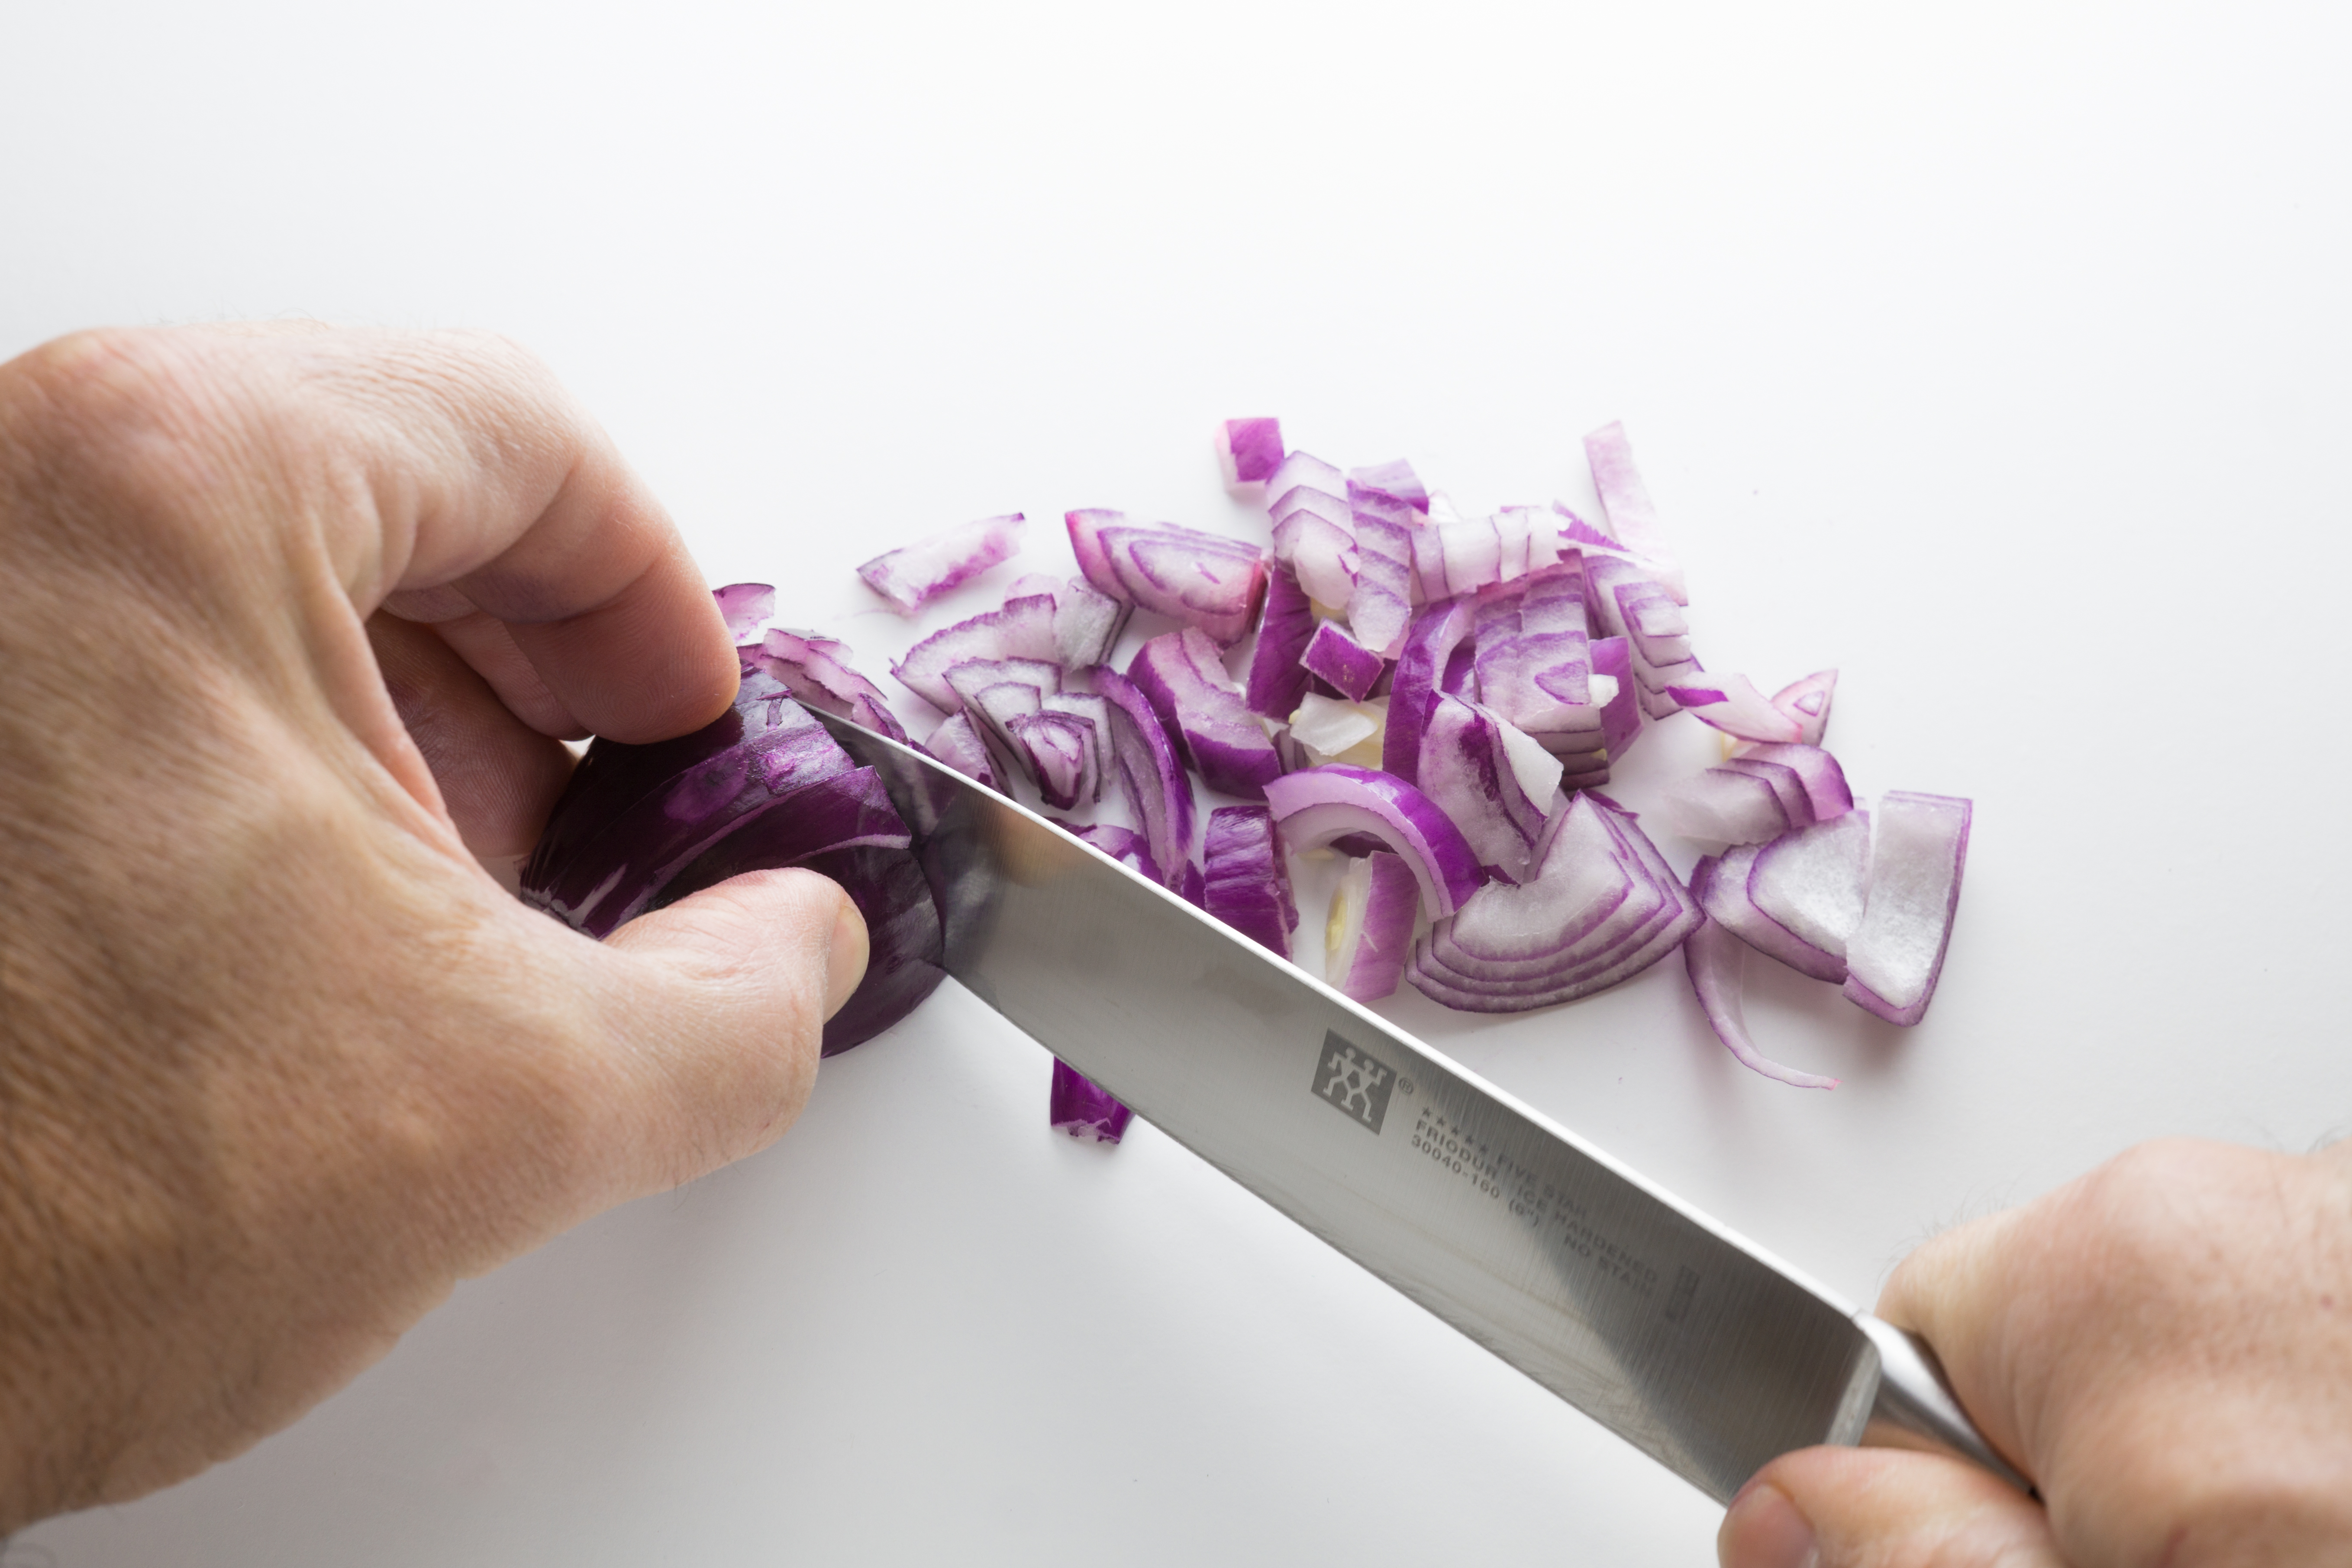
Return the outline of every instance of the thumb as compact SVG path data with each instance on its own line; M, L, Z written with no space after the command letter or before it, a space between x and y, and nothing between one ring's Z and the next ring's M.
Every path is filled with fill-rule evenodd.
M865 976L869 938L859 910L836 883L811 870L746 872L632 921L616 930L597 952L600 999L618 1070L614 1089L631 1148L618 1168L636 1173L639 1190L665 1190L767 1146L798 1117L814 1085L824 1023L847 1001Z
M1761 1469L1735 1498L1717 1536L1718 1557L1723 1568L2063 1568L2043 1508L1993 1477L1958 1459L1895 1449L1821 1447L1784 1455Z

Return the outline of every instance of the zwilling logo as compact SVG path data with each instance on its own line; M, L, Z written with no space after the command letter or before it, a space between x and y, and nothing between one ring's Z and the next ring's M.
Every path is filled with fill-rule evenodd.
M1335 1033L1328 1031L1312 1083L1315 1093L1376 1134L1381 1131L1395 1079L1392 1071Z

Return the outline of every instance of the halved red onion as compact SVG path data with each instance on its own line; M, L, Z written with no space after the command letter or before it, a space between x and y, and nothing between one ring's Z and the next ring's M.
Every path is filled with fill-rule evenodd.
M1145 526L1129 523L1122 512L1083 509L1065 514L1074 551L1087 581L1108 596L1194 626L1222 645L1231 645L1250 630L1265 587L1266 570L1262 552L1244 542L1166 523Z
M893 677L943 712L960 711L961 701L945 678L948 670L957 665L976 660L1020 658L1058 664L1058 648L1055 633L1055 599L1044 594L1009 599L1002 609L953 624L915 644L904 660L890 666Z
M1359 1001L1374 1001L1394 994L1412 952L1412 941L1419 903L1419 883L1406 859L1382 849L1351 861L1334 893L1326 929L1326 975L1330 985Z
M1417 945L1408 979L1432 999L1459 1010L1497 1013L1528 1011L1580 998L1622 983L1665 956L1704 919L1696 904L1630 813L1594 790L1576 795L1541 860L1536 879L1520 888L1492 882L1453 921L1439 921ZM1591 823L1596 822L1614 847L1603 856L1591 852ZM1545 910L1566 905L1566 927L1538 925ZM1579 822L1580 805L1599 814ZM1571 828L1579 828L1575 846L1565 845Z
M1252 711L1280 721L1295 711L1308 688L1309 675L1300 661L1318 625L1308 598L1288 565L1277 563L1270 573L1257 642L1254 650L1246 691L1246 703Z
M1268 809L1261 806L1225 806L1213 810L1204 838L1202 909L1210 915L1286 960L1292 956L1291 939L1297 924L1297 915L1286 869Z
M1223 421L1216 430L1216 450L1226 488L1236 491L1260 485L1275 472L1285 454L1278 419L1253 417Z
M1381 657L1359 644L1334 622L1318 624L1299 660L1305 668L1328 682L1350 700L1362 700L1378 681L1386 665Z
M1475 601L1447 598L1423 606L1408 630L1391 681L1390 706L1383 748L1383 770L1409 784L1416 778L1423 731L1450 659L1475 627Z
M835 714L895 740L905 741L908 737L880 689L848 663L854 653L845 644L814 634L772 627L757 646L738 647L745 669L756 667L782 683L803 705Z
M1195 801L1190 781L1150 700L1124 677L1104 666L1093 672L1097 691L1108 702L1111 742L1118 772L1164 885L1181 891L1186 880L1200 876L1191 858Z
M1679 679L1667 686L1666 692L1689 713L1712 727L1741 740L1763 742L1795 742L1800 739L1802 728L1799 721L1776 707L1743 674L1725 677L1699 674Z
M1415 786L1387 773L1339 763L1276 777L1265 786L1265 799L1293 854L1318 847L1349 834L1370 834L1409 860L1420 882L1423 897L1434 916L1449 916L1483 884L1477 855L1443 811Z
M1486 869L1513 883L1525 882L1532 873L1537 847L1558 800L1561 764L1530 739L1485 708L1450 696L1440 696L1425 729L1418 773L1419 787L1458 827Z
M1147 640L1130 663L1127 678L1143 694L1187 760L1211 789L1249 799L1262 798L1265 784L1282 773L1280 761L1264 724L1250 711L1225 670L1217 647L1195 627Z
M1133 1116L1131 1110L1090 1079L1055 1058L1053 1067L1049 1105L1050 1125L1076 1138L1113 1144L1119 1142Z
M1867 815L1851 810L1829 821L1788 833L1767 843L1741 846L1702 860L1693 873L1692 887L1706 912L1719 925L1764 953L1811 977L1835 984L1847 979L1850 941L1863 915L1871 837Z
M1739 1062L1765 1077L1800 1088L1834 1089L1840 1080L1794 1069L1766 1058L1755 1046L1745 1023L1742 1001L1746 945L1718 924L1706 920L1684 941L1686 969L1701 1006L1717 1036Z
M941 722L924 743L924 749L940 761L982 785L1008 794L1005 784L1001 782L987 746L972 724L970 714L959 712Z
M1584 437L1584 442L1597 492L1609 524L1608 533L1654 565L1656 576L1679 605L1687 605L1688 598L1679 557L1664 535L1651 498L1636 467L1621 422L1614 422Z
M912 615L926 603L1018 552L1024 517L1016 513L981 519L942 531L912 544L877 556L856 568L858 575L901 613Z
M1896 791L1880 797L1866 900L1859 924L1848 944L1844 994L1864 1009L1896 1025L1914 1026L1924 1016L1940 973L1962 880L1972 816L1972 803L1969 799Z
M730 634L739 644L751 639L761 624L774 614L775 591L772 584L751 583L724 585L714 590L714 596Z

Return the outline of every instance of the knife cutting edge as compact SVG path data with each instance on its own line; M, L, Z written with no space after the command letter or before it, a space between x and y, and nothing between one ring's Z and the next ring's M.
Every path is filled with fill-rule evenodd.
M816 715L859 763L876 768L916 838L943 916L947 971L1003 1016L1187 1147L1385 1281L1722 1502L1778 1454L1822 1443L1918 1447L1966 1458L2026 1491L2032 1488L1973 1426L1924 1341L1860 1310L1388 1022L1019 805L913 750L833 716Z

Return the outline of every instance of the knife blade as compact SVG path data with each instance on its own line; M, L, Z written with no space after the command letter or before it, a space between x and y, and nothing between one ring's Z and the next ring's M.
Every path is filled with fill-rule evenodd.
M1820 1443L1917 1447L1969 1458L2025 1491L2032 1489L1969 1421L1926 1343L1852 1305L1396 1026L1038 816L916 751L829 715L817 716L860 764L875 767L914 835L942 911L946 971L993 1009L1182 1144L1394 1288L1722 1502L1774 1456Z

